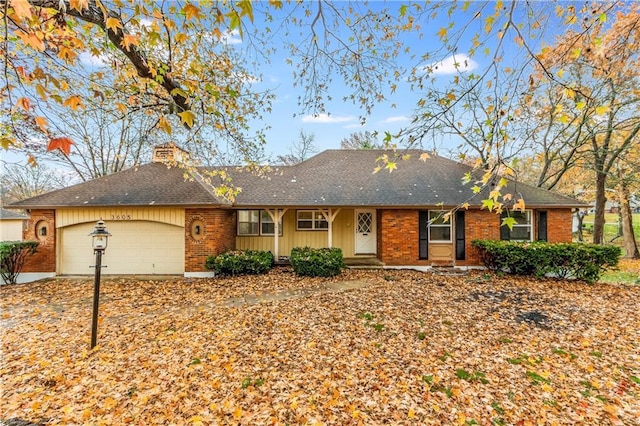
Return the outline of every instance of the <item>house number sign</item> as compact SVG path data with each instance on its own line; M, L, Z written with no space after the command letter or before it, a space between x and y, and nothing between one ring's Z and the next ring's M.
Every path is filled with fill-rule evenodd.
M114 214L110 215L110 220L117 220L115 221L122 220L132 220L132 215L130 214L119 214L113 215Z

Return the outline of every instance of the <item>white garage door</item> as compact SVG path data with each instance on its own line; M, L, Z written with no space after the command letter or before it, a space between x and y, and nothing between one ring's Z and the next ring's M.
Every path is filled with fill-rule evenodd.
M108 246L102 258L103 269L101 274L184 274L184 228L157 222L139 221L111 221L106 224L108 232L112 234L108 242ZM61 228L58 230L60 238L60 274L94 274L94 269L89 266L95 265L95 257L91 248L91 238L89 234L94 231L95 221Z

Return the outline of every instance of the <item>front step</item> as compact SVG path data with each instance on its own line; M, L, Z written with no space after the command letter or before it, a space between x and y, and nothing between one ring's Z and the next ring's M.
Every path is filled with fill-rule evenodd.
M432 272L439 275L455 276L468 275L468 270L464 270L460 268L456 267L452 264L444 265L438 265L432 264L431 269Z

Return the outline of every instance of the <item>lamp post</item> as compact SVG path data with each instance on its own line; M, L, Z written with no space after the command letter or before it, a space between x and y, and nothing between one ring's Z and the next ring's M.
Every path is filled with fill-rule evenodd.
M96 257L95 264L94 294L93 303L92 331L91 338L91 350L96 346L97 336L99 301L100 285L102 254L106 249L108 242L108 237L112 235L106 230L104 221L100 220L96 223L93 233L89 234L92 238L92 246Z

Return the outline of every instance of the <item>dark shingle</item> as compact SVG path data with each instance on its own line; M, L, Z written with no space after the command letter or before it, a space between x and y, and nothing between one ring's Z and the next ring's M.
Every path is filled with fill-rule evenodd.
M200 177L185 179L189 172L174 166L170 168L160 163L152 163L137 167L133 167L124 171L59 190L54 191L12 204L12 207L30 208L98 206L199 205L220 205L226 203L214 195L210 186L203 183Z
M398 159L398 168L390 173L386 169L374 174L376 159L384 154L393 155L389 150L327 150L297 165L277 167L256 174L241 168L229 167L220 169L232 176L232 184L242 190L233 202L236 207L283 206L311 207L316 206L336 207L347 206L409 207L456 206L467 202L471 206L480 206L483 198L487 198L489 189L474 195L470 184L464 185L461 178L472 169L465 165L442 157L432 156L424 161L420 160L421 150L401 151L411 157L406 160ZM211 169L201 168L194 178L185 180L186 171L175 167L171 168L159 163L152 163L12 204L15 208L33 208L91 206L141 206L145 205L184 206L229 205L228 201L216 196L211 186L205 183L201 176L207 176ZM520 183L511 183L502 193L513 193L523 197L528 207L585 207L581 202L552 192ZM220 182L214 176L212 182Z
M0 208L0 219L5 220L16 220L27 219L30 217L27 215L23 214L19 212L7 210L3 208Z
M391 172L384 170L374 173L377 158L390 151L376 150L327 150L295 166L280 167L259 177L247 172L231 172L235 184L243 189L234 203L238 206L264 206L271 205L294 206L377 206L400 207L435 206L439 205L454 206L467 202L472 206L480 206L483 198L488 197L488 189L474 196L470 185L462 183L463 175L471 171L470 167L442 157L432 156L424 161L419 158L423 151L417 150L401 151L411 156L407 160L397 159L397 169ZM501 192L514 192L521 195L529 207L576 207L584 205L574 199L522 183L512 184Z

